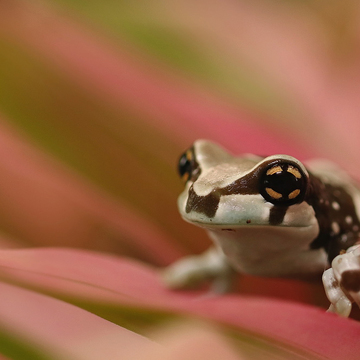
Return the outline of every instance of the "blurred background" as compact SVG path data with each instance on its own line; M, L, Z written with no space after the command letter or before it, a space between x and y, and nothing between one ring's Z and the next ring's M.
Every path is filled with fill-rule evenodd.
M161 267L188 253L199 253L211 244L203 231L185 223L177 213L176 199L183 186L176 173L178 156L197 138L213 139L235 153L249 152L264 155L284 152L303 160L313 157L325 157L338 163L353 175L359 177L359 117L360 111L359 3L354 0L337 1L255 0L190 1L54 0L30 1L0 0L0 217L1 247L59 246L84 248L129 256ZM276 280L264 280L245 277L241 281L242 292L284 297L319 304L327 304L320 286Z

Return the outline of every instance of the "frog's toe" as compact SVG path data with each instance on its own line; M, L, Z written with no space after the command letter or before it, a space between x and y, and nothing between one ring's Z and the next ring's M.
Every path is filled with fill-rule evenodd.
M349 249L346 253L335 258L332 263L335 278L336 278L344 292L348 295L348 297L354 301L360 306L360 246L358 245Z
M186 288L193 287L204 281L211 279L218 279L218 286L222 289L226 287L228 282L228 278L232 277L233 271L229 265L221 252L214 248L210 248L209 250L198 256L191 256L183 258L171 265L162 272L162 277L163 281L167 287L174 289Z
M185 258L169 266L169 267L162 271L161 275L163 281L167 287L173 289L190 288L195 286L202 281L206 279L207 275L199 265L197 257L192 256L192 257Z
M360 246L358 245L352 247L344 254L337 256L332 263L332 268L324 272L323 281L326 293L332 304L331 310L342 315L348 316L351 308L351 302L356 302L360 307Z
M335 277L332 267L324 272L322 278L326 294L331 304L327 312L332 312L337 314L341 316L348 317L351 311L352 303L342 290L340 287L339 283Z
M342 273L341 274L340 286L345 290L350 293L356 293L356 294L360 292L360 269L353 269L351 270L347 270Z

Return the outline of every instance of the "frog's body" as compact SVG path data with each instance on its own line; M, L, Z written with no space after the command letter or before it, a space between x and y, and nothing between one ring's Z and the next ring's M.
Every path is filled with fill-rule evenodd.
M251 155L235 157L216 144L205 140L198 140L180 159L179 170L186 183L185 189L178 199L179 211L185 220L206 229L215 244L215 249L197 257L181 260L166 271L166 280L169 285L175 287L186 286L194 280L210 276L224 279L233 269L241 273L263 276L280 277L313 277L320 274L327 268L334 257L356 243L360 236L360 191L349 177L341 170L330 163L315 161L305 166L295 158L284 155L279 155L263 158Z

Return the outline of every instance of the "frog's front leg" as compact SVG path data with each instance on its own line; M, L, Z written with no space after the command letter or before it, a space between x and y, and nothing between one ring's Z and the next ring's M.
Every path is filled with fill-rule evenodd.
M327 297L331 303L331 305L328 311L333 312L346 317L350 314L352 306L352 302L356 302L360 307L360 245L356 245L348 249L346 253L338 256L332 261L332 267L324 272L323 277L323 282Z
M217 293L224 293L228 291L231 286L234 274L234 271L228 263L225 256L219 248L212 247L201 255L190 256L183 258L171 265L163 271L162 275L165 283L169 288L178 289L192 287L206 280L210 279L213 281L211 291Z

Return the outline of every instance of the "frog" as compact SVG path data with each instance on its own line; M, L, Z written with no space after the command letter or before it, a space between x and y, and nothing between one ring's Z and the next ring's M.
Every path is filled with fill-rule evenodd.
M184 220L205 230L214 244L202 254L187 256L168 266L162 273L164 283L171 289L179 289L198 285L211 279L213 293L229 292L235 273L264 277L300 279L305 280L322 279L326 293L331 303L329 310L343 316L349 316L354 298L354 289L360 291L360 262L352 261L352 268L344 267L345 261L341 261L343 268L336 267L342 256L360 259L360 190L355 180L339 167L330 161L315 159L303 162L289 155L260 156L251 154L234 155L218 144L209 140L199 139L181 155L178 165L178 172L184 183L184 189L178 198L178 209ZM359 285L353 285L358 279Z

